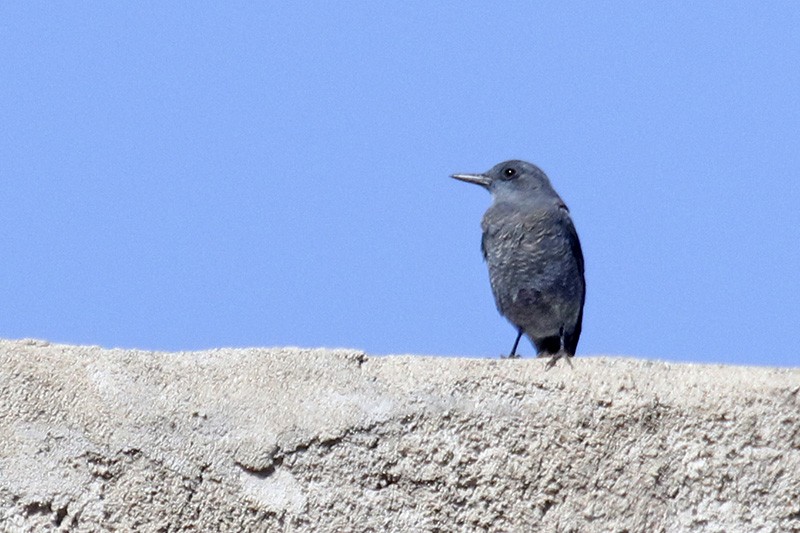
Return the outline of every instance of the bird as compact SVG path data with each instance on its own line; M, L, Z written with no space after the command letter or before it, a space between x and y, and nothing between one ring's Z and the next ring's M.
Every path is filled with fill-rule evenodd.
M492 194L492 203L482 218L482 253L488 267L490 282L497 309L517 330L517 336L508 358L518 358L517 347L523 334L527 335L536 349L538 357L551 357L545 368L550 370L561 357L572 365L569 358L575 355L581 332L586 291L583 254L577 232L567 206L555 190L546 174L534 164L519 160L510 160L498 164L482 174L452 174L452 178L481 186Z

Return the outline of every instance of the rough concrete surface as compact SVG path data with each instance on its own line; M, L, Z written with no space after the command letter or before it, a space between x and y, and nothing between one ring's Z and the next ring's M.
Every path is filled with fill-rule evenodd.
M574 369L562 364L545 373L542 360L481 360L409 356L369 357L359 351L286 348L217 350L189 353L160 353L50 344L38 341L0 341L0 531L648 531L800 531L800 370L678 364L608 357L574 359Z

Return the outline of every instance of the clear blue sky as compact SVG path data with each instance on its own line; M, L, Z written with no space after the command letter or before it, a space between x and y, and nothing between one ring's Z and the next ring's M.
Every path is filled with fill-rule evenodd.
M495 310L479 245L479 220L491 199L484 190L447 178L453 172L480 172L509 157L529 160L544 168L573 213L586 257L588 293L580 354L619 354L671 360L797 366L800 356L800 10L798 2L519 2L498 3L364 2L220 3L120 2L2 2L0 14L0 337L37 337L59 342L166 350L278 345L352 347L376 354L407 353L494 357L510 349L515 331ZM526 341L523 356L534 354Z

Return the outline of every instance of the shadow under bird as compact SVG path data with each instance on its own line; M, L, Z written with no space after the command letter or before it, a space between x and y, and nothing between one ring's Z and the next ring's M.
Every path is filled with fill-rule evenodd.
M509 357L518 358L516 351L523 332L530 338L540 357L552 357L546 366L549 370L560 358L574 356L581 332L585 294L584 260L578 236L566 205L554 189L545 173L533 164L516 159L498 164L484 174L453 174L453 178L482 186L492 194L493 202L482 218L482 252L488 266L490 281L498 311L519 330Z

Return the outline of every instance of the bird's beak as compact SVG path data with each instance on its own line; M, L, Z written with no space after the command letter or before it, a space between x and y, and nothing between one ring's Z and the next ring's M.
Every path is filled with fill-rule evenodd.
M450 177L458 180L479 185L488 188L491 183L491 179L483 174L455 174Z

